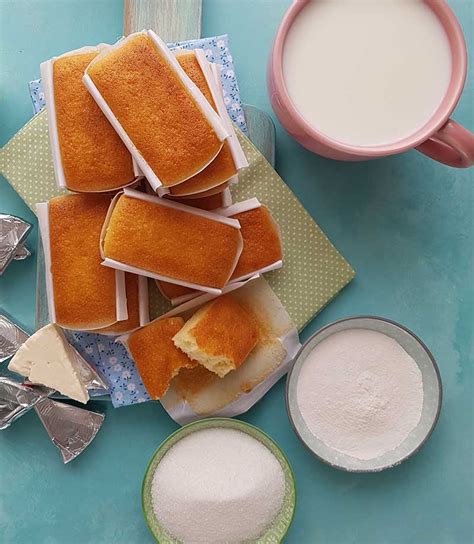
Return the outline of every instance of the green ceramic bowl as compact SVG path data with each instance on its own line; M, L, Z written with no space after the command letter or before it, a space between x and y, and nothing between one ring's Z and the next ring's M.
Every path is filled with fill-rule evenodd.
M152 505L151 491L153 476L158 465L164 456L178 441L192 433L203 429L214 428L224 428L238 430L247 434L258 440L270 450L280 463L285 477L285 494L281 510L270 527L256 542L260 544L274 544L282 541L291 524L295 510L296 498L294 475L286 457L282 451L270 437L256 427L238 420L227 418L212 418L199 421L186 425L169 436L158 448L152 456L145 474L142 487L142 506L146 522L156 541L162 544L178 544L177 540L168 533L159 523L155 516Z

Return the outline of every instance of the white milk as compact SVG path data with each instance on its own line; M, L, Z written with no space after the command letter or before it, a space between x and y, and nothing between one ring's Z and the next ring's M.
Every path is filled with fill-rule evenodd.
M428 121L440 104L447 90L451 72L451 59L449 43L443 27L429 7L419 0L312 0L299 14L290 29L285 43L283 59L283 72L288 92L296 108L311 126L328 136L343 143L362 146L379 145L395 142L414 133Z

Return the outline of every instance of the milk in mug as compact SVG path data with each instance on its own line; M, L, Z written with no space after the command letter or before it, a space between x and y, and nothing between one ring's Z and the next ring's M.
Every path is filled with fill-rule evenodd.
M297 16L287 35L283 52L283 74L288 93L297 110L314 129L339 142L357 146L374 146L394 143L413 134L427 122L440 105L449 85L451 73L451 53L447 36L440 22L428 6L420 0L311 0Z

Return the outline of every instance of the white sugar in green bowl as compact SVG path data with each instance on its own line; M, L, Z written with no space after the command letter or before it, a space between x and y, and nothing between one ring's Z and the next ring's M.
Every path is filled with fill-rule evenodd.
M142 504L146 522L155 539L161 543L235 543L240 542L273 543L282 541L292 521L296 499L294 477L286 457L274 441L257 428L241 421L227 418L211 418L186 425L168 437L153 454L145 475L142 488Z

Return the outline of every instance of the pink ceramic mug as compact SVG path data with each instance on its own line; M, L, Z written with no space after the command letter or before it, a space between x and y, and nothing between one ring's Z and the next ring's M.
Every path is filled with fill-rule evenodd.
M293 105L285 85L282 66L283 50L287 34L296 17L310 0L295 0L286 13L276 35L268 66L268 88L272 106L279 120L288 133L309 150L326 157L339 160L350 161L366 160L399 153L414 148L431 158L452 167L468 167L474 164L474 135L470 132L449 118L458 102L466 79L467 55L463 34L456 17L444 0L425 0L426 4L432 9L444 27L450 43L452 59L452 70L450 83L446 94L441 104L428 123L410 136L392 144L369 147L360 147L341 143L316 130L306 122Z

